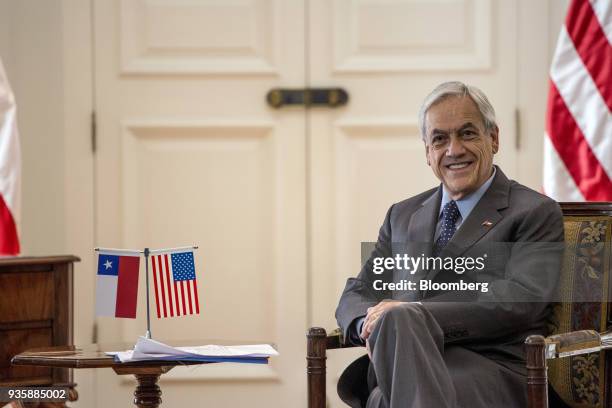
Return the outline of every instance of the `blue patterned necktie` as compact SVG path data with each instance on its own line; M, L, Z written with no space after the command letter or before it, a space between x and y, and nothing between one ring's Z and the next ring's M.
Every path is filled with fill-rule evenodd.
M456 231L456 222L460 215L459 210L455 201L452 200L445 204L442 213L442 223L440 235L436 241L433 252L434 256L438 256L451 239Z

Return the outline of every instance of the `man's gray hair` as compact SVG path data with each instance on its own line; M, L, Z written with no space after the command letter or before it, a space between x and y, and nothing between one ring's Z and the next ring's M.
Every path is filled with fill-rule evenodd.
M453 96L462 97L468 96L472 99L481 115L486 132L497 126L495 112L493 107L484 93L478 88L474 86L468 85L458 81L452 81L440 84L426 97L420 109L418 116L419 128L421 132L422 139L426 140L425 116L431 107L445 99Z

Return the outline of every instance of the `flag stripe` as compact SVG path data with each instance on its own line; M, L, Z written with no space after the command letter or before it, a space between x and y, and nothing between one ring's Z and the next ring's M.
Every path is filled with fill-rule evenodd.
M572 4L568 13L566 21L567 32L573 43L579 56L608 107L612 111L612 88L609 84L612 73L612 47L609 42L590 3L582 0L578 1L574 0L575 4Z
M175 302L177 312L177 316L179 316L181 315L181 311L178 292L178 282L176 281L174 281L174 288Z
M136 318L139 268L140 257L123 256L119 258L119 268L117 288L116 308L115 317L132 318Z
M166 281L168 289L168 294L169 298L168 300L170 312L170 317L174 316L174 307L172 301L172 297L171 292L172 294L170 274L170 269L168 261L168 256L166 253L164 256L165 267L166 269ZM175 295L176 297L176 292Z
M600 25L603 29L604 33L607 37L609 43L612 43L612 6L611 8L608 0L590 0L591 5Z
M187 290L188 298L189 310L189 314L193 314L192 302L191 287L191 281L187 281Z
M197 281L195 280L193 280L194 294L194 298L195 304L196 314L199 314L199 303L198 296Z
M154 284L154 291L156 307L157 317L160 318L160 310L158 294L158 283L156 267L155 262L155 257L152 257L151 260Z
M96 316L115 316L116 312L117 284L117 276L109 275L97 275L96 289Z
M163 270L162 265L161 256L157 256L158 267L160 282L161 294L162 302L163 316L166 317L168 316L166 302L165 283Z
M15 255L20 252L20 248L16 225L13 216L1 193L0 195L0 254Z
M185 315L187 314L185 300L185 294L184 285L184 281L180 281L181 297L183 314Z
M587 143L575 121L560 95L555 84L551 83L546 124L548 133L554 146L580 190L585 199L592 201L601 201L612 200L612 183Z
M564 163L560 158L556 150L552 144L551 138L547 134L544 140L544 162L545 160L543 179L544 177L544 193L551 197L563 197L563 200L570 201L585 201L573 178L569 173Z

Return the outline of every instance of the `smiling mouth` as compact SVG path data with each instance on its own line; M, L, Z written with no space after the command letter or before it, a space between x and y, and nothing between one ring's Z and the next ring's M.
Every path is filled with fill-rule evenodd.
M465 161L463 162L452 163L444 166L447 167L445 168L452 170L459 170L463 169L467 167L473 163L472 161Z

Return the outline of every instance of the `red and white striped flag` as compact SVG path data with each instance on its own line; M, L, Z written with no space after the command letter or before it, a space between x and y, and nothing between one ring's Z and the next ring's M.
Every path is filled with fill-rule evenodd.
M550 87L546 120L546 133L544 149L544 192L557 201L612 201L612 22L612 0L572 0L565 23L561 30L550 73Z
M17 126L15 99L6 75L2 61L0 61L0 255L17 255L20 251L18 229L20 206L21 159L20 154L20 147Z
M156 304L157 318L199 314L199 304L193 251L179 248L167 250L151 250L151 260L154 285L154 293Z

